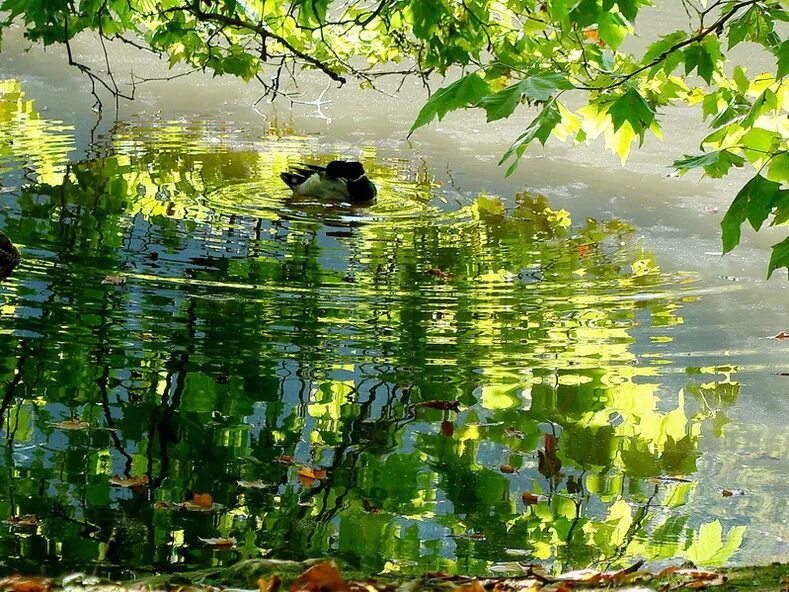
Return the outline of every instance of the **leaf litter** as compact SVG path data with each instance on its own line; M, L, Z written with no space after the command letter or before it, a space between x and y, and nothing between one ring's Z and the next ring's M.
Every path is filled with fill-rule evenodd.
M726 574L702 569L672 566L655 573L642 569L644 561L639 561L626 568L610 571L587 569L572 570L556 576L550 574L539 565L515 563L522 573L516 576L488 577L476 577L430 572L411 580L376 579L350 580L343 578L336 563L329 559L312 565L297 575L288 588L288 592L570 592L578 589L591 590L606 590L615 589L627 592L639 592L656 589L663 591L683 589L703 589L723 585L727 580ZM85 574L73 574L58 581L43 577L14 575L0 578L0 592L49 592L74 590L72 580ZM76 588L82 592L174 592L171 585L147 585L144 579L123 584L103 582L97 578L90 578L90 582L82 580ZM229 586L178 585L178 592L281 592L286 574L273 573L257 578L257 590L251 590ZM198 538L204 545L221 548L233 546L236 540L231 538ZM237 565L256 561L248 560ZM201 504L207 503L203 497Z

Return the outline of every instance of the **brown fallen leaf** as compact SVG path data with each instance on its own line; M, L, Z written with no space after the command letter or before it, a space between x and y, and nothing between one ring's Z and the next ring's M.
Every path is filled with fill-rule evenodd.
M5 592L43 592L51 589L53 585L52 580L42 577L29 577L17 575L0 578L0 591Z
M432 268L428 270L428 273L444 281L448 281L452 279L452 275L443 270L436 268Z
M126 279L124 276L116 275L109 275L104 278L101 282L101 284L112 285L122 285L126 283Z
M199 537L197 538L207 546L216 547L233 547L236 543L236 539L232 537L222 538L207 538Z
M481 540L487 539L483 533L462 533L460 534L451 534L447 535L447 538L458 539Z
M349 592L351 587L343 580L337 567L334 561L329 560L320 563L308 569L296 578L291 586L290 591L295 592L303 591L308 592Z
M504 432L506 436L514 437L518 439L525 439L525 434L513 426L505 428Z
M721 575L716 572L706 570L694 569L677 569L672 573L685 577L690 577L696 580L712 580L717 578Z
M52 423L51 425L58 428L63 430L84 431L90 429L91 424L87 422L71 418L71 419L64 420L57 422Z
M180 506L176 504L166 501L157 501L153 506L154 510L177 510Z
M294 459L295 458L289 455L283 455L278 458L278 462L289 465L294 463Z
M502 473L511 474L515 473L515 471L514 467L508 464L505 464L500 466L500 470Z
M455 412L459 412L460 403L457 401L435 400L430 400L428 401L424 401L418 402L413 405L416 408L427 408L439 410L450 410Z
M722 496L725 497L730 497L736 495L746 495L746 492L744 490L734 489L723 489L722 492Z
M454 426L452 422L447 420L441 422L440 432L442 436L450 438L454 435Z
M316 480L324 480L327 476L327 470L321 468L315 469L305 466L301 466L298 471L298 476L301 483L304 488L311 488Z
M5 522L11 526L20 527L20 528L29 527L36 527L38 524L38 520L36 514L29 514L31 515L17 516L10 516Z
M273 485L265 483L261 480L250 481L244 480L237 481L238 485L244 488L261 489L265 489L271 487Z
M476 578L470 584L459 586L454 589L454 592L485 592L485 589Z
M273 574L269 579L261 578L257 580L257 584L260 592L278 592L281 586L281 579L278 574Z
M539 500L539 496L536 495L530 492L524 491L522 494L523 503L527 506L536 504Z
M135 489L141 488L147 486L149 482L149 478L147 475L135 476L131 476L127 478L120 477L119 475L115 475L109 480L110 486Z

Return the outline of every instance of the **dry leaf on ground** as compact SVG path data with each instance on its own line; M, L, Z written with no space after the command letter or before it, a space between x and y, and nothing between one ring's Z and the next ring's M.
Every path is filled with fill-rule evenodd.
M318 564L310 568L301 574L293 583L290 589L291 592L297 592L301 591L310 592L348 592L350 589L349 585L343 580L337 567L334 561L329 560Z
M0 592L43 592L48 590L52 587L53 583L51 579L40 577L30 577L15 575L1 578L0 579Z

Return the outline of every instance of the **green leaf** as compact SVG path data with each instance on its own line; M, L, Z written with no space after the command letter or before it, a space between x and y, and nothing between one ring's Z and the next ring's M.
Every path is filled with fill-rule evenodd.
M628 26L618 14L609 12L605 12L600 18L598 31L600 38L615 51L621 44L628 32Z
M574 87L565 76L559 73L546 73L529 77L496 93L491 94L482 98L478 103L487 111L487 121L489 122L508 117L514 110L524 96L531 100L540 102L549 100L557 90L566 90Z
M487 82L475 73L467 75L448 86L437 90L428 100L422 108L409 132L408 137L417 129L429 123L436 117L440 120L450 111L476 104L484 97L490 93L490 88Z
M712 76L715 66L714 62L706 47L699 43L695 43L686 48L683 54L685 59L685 72L687 76L695 69L698 73L708 84L711 83Z
M687 33L684 31L676 31L668 35L662 37L657 41L650 45L644 55L641 61L642 64L648 64L678 43L684 41L687 37Z
M500 160L499 165L515 156L515 160L509 167L506 173L508 177L516 169L519 160L531 141L537 139L544 145L553 129L561 120L561 115L555 101L551 100L535 119L529 124L525 130L515 141Z
M777 57L777 69L776 78L781 79L789 73L789 40L785 40L777 47L775 52Z
M639 135L643 135L644 130L648 128L655 119L655 112L637 90L631 88L612 105L608 111L614 126L614 131L618 130L626 121L630 123L634 131Z
M789 271L789 237L782 242L772 246L772 252L768 268L768 273L767 278L769 279L774 271L785 266Z
M703 167L705 172L712 177L719 178L726 175L731 166L741 167L746 159L727 150L722 150L707 153L695 156L685 155L684 159L675 161L672 165L683 173L690 169L694 168Z
M766 179L757 173L739 192L730 206L721 222L722 232L723 252L727 253L739 244L741 233L740 228L742 223L747 219L755 230L759 229L772 210L789 191L781 189L781 184Z

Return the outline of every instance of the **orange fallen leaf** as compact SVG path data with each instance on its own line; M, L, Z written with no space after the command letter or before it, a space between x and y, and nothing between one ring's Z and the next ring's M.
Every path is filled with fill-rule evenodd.
M530 492L523 492L522 497L523 503L527 506L536 504L539 500L539 496L536 495Z
M320 469L315 469L305 466L299 467L298 476L303 487L308 488L312 487L312 486L316 480L322 480L326 479L327 475L326 469L318 468Z
M511 474L515 472L515 471L514 467L508 464L505 464L500 466L500 470L502 473Z
M52 587L53 583L51 579L40 577L27 577L18 575L9 576L0 579L0 591L19 592L43 592L48 590Z
M199 540L208 546L217 547L230 547L236 545L236 539L232 537L222 538L208 538L198 537Z
M347 583L343 580L337 567L334 561L329 560L320 563L308 569L296 578L291 586L290 591L295 592L303 591L310 592L349 592L350 588Z
M413 404L415 408L421 407L439 410L451 410L457 412L459 412L460 403L457 401L435 400L431 400L427 401L422 401Z
M208 493L193 493L193 499L182 503L177 506L183 509L193 511L208 511L212 510L214 505L212 496Z
M34 513L29 515L21 516L12 516L8 518L5 522L11 526L22 527L33 527L37 526L38 522L37 516Z
M257 580L257 584L260 592L278 592L281 586L281 578L277 574L273 574L270 578L261 578Z

